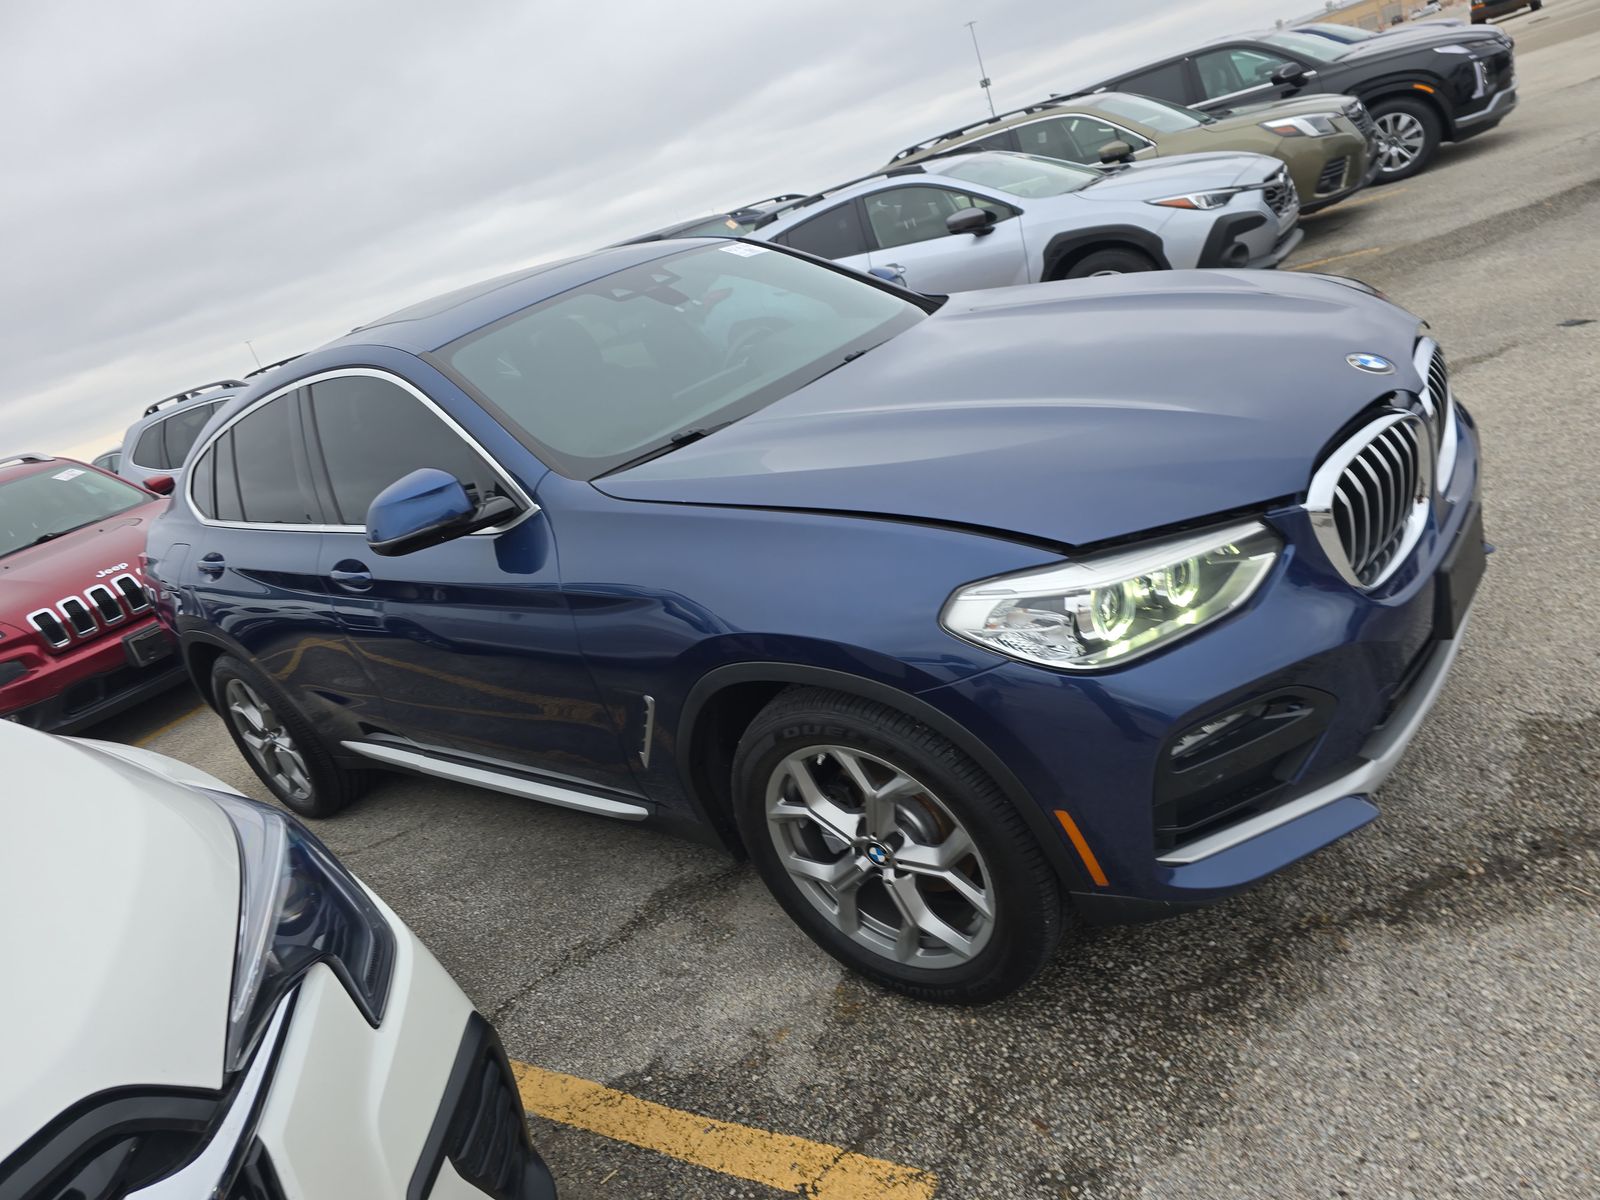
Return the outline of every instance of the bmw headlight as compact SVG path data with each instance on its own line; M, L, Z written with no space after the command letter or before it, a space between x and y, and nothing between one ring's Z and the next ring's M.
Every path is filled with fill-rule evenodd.
M1315 137L1332 135L1338 131L1334 121L1339 114L1330 112L1280 118L1260 123L1261 127L1280 136L1291 137L1307 136Z
M226 1068L234 1071L245 1063L281 997L317 962L326 962L369 1022L378 1026L386 1004L395 956L395 938L391 926L354 878L302 824L277 809L239 796L208 791L232 823L241 853L241 912L227 1034Z
M1087 670L1118 665L1181 639L1243 605L1265 579L1283 543L1265 524L1253 521L1180 536L1042 569L976 582L957 591L945 604L940 623L954 635L1012 658L1060 669Z
M1222 207L1246 188L1225 188L1211 191L1185 194L1146 201L1147 203L1160 206L1206 211Z

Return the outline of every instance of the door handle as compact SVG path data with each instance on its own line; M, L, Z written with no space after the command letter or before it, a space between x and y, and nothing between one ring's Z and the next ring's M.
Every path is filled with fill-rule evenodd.
M363 564L354 560L343 560L332 568L329 573L330 579L338 586L347 591L360 592L369 590L373 583L373 578L369 569Z
M219 578L224 572L226 565L224 557L220 553L212 552L203 556L197 563L197 568L202 574L214 579Z

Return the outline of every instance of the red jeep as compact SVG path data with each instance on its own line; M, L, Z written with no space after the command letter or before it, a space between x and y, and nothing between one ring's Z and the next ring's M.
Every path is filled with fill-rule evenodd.
M131 706L185 678L171 638L156 622L142 578L141 561L149 522L169 503L168 499L82 462L36 454L0 458L0 716L40 729L69 733Z

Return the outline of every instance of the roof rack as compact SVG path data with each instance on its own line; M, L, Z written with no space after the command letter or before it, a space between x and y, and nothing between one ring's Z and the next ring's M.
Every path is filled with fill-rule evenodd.
M904 166L883 168L829 187L807 196L803 196L775 208L762 215L753 225L753 229L763 228L783 215L814 204L845 188L877 178L926 173L924 167L918 163Z
M245 374L244 379L248 380L291 362L302 356L301 354L296 354L264 365Z
M0 457L0 466L18 463L32 463L52 461L54 456L44 454L37 452L22 452L8 456Z
M168 396L148 406L144 411L145 417L154 414L161 407L170 403L183 402L194 398L203 392L216 388L234 388L247 386L242 379L224 379L203 384L179 393Z
M729 217L736 217L740 214L761 208L762 206L784 204L805 198L804 194L795 193L777 195L741 205L729 210Z
M995 126L1014 117L1027 115L1057 107L1070 98L1063 95L1054 95L1046 100L997 114L991 118L934 136L897 152L890 161L896 162L932 148L941 143L963 137L989 127Z

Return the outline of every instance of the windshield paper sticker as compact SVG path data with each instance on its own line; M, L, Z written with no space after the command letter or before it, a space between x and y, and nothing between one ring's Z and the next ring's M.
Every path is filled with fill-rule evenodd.
M84 473L81 469L68 469L52 475L52 479L63 481L70 480L80 476Z
M736 243L719 247L724 252L731 253L741 257L748 257L767 252L766 248Z

